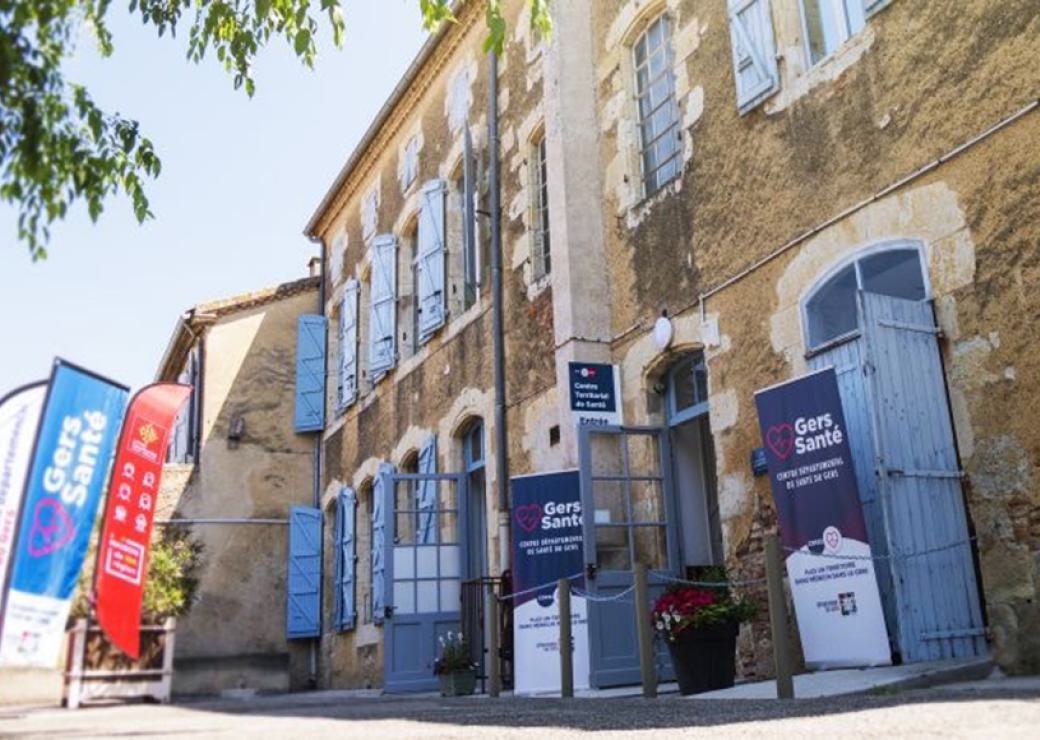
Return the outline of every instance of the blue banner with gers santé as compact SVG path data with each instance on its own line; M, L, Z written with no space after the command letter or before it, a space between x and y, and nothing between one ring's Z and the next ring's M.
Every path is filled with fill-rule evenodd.
M54 667L57 661L72 596L85 559L100 500L127 401L128 389L80 368L60 361L55 363L38 431L24 498L0 633L0 665Z

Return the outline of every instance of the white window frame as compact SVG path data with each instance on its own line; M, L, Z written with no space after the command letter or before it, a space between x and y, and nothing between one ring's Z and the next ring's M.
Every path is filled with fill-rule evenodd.
M551 274L551 233L549 223L549 212L547 170L547 144L544 126L532 137L530 147L530 220L532 281L538 281Z
M639 130L639 150L638 155L643 198L648 198L658 192L681 175L682 169L681 119L679 112L673 67L674 55L672 44L674 29L673 20L668 13L662 13L648 23L636 37L631 46L636 113ZM664 77L669 81L669 90L665 100L652 109L647 116L643 115L641 100L645 95L649 95L654 85ZM646 156L648 151L658 146L665 136L675 136L674 150L664 162L657 161L652 171L647 172ZM672 111L672 119L665 130L656 134L650 142L646 142L646 123L667 104ZM648 77L645 91L641 88L639 77L641 68L650 66L651 59L662 48L666 56L664 67L660 73L652 79ZM647 48L645 62L639 63L638 48L645 41L649 45L649 34L660 23L667 23L667 33L660 46L652 50ZM656 176L664 167L675 162L675 173L665 181L659 181ZM656 185L651 190L650 181L652 177Z
M868 13L863 0L817 0L822 5L830 5L839 27L832 30L837 32L838 40L834 47L826 52L817 60L813 60L806 4L806 0L798 0L799 11L804 42L804 49L807 68L812 68L824 62L835 54L847 41L865 30L868 17ZM852 25L853 19L849 12L849 5L858 6L863 25L854 31Z
M362 232L363 238L366 243L372 240L378 230L379 189L375 188L366 195L362 201L361 212Z

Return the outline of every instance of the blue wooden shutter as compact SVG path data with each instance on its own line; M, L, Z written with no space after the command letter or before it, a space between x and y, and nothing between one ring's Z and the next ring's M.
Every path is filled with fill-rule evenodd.
M292 505L289 512L288 562L287 577L287 639L311 638L320 636L321 539L322 517L319 509Z
M417 507L419 511L417 544L433 544L437 542L437 496L438 488L437 481L420 481L417 487ZM430 436L420 450L418 464L418 474L433 474L437 472L437 447L435 434Z
M338 381L339 385L338 402L338 409L341 413L357 400L358 388L358 365L357 358L359 282L352 279L345 286L340 309L339 336L339 356Z
M440 179L423 184L418 230L418 249L416 269L419 304L419 342L424 343L445 323L446 309L445 272L445 185Z
M742 116L779 90L779 75L775 47L770 0L729 0L729 19L738 111Z
M324 426L325 388L325 346L326 320L323 316L313 315L301 315L298 320L295 408L294 431L301 432L320 431Z
M863 5L864 15L868 18L875 14L890 4L891 0L863 0Z
M335 537L334 541L336 550L335 599L334 624L338 632L354 629L356 617L355 598L356 542L355 532L356 494L351 487L343 487L338 495Z
M393 523L393 488L392 479L393 467L386 463L381 463L373 485L372 498L372 536L371 547L372 581L371 590L373 620L377 625L383 622L385 608L389 601L387 597L390 586L387 576L385 559L387 543L387 522Z
M387 373L395 365L396 349L396 268L397 242L393 236L381 235L374 239L371 275L370 365L373 383Z

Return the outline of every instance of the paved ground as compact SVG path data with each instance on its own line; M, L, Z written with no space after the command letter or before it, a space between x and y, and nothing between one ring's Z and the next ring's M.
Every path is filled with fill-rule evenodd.
M73 712L56 709L0 709L0 736L57 738L151 736L229 737L234 736L293 737L467 738L472 737L578 737L594 732L605 737L661 736L842 738L906 736L925 737L1040 738L1040 680L1002 679L932 689L864 696L800 700L788 703L752 700L688 700L673 695L650 701L637 698L585 699L498 699L380 698L369 693L331 692L239 700L201 701L172 706L140 705L89 708Z

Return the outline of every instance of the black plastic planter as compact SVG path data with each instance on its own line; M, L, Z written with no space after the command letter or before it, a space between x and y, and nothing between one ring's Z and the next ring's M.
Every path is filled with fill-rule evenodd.
M700 628L688 628L680 633L676 642L667 642L681 694L688 695L732 687L735 680L735 654L738 623L724 623Z

